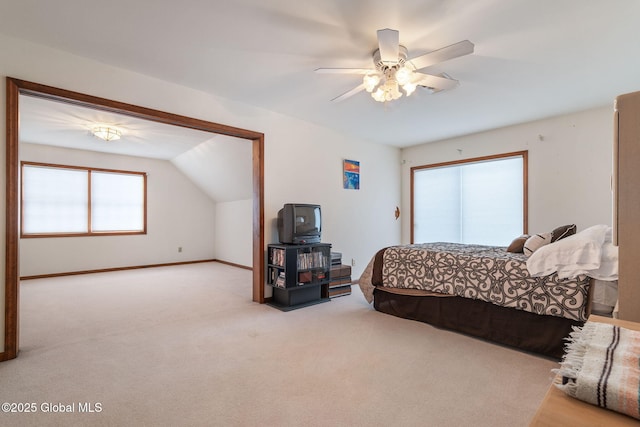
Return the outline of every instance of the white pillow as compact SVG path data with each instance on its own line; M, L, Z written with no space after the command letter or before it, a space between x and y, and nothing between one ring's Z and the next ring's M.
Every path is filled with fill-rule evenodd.
M552 233L548 232L549 233L541 233L530 236L526 241L523 248L523 252L526 256L530 256L537 250L543 246L548 245L551 241L552 237Z
M575 277L600 267L602 256L602 246L611 227L604 225L597 225L543 247L530 256L527 261L527 268L533 277L541 277L557 272L563 278Z
M609 242L605 241L601 249L601 254L600 265L594 269L579 269L572 266L559 266L557 273L561 279L568 278L573 278L580 274L584 274L592 278L605 281L613 281L618 280L618 247Z

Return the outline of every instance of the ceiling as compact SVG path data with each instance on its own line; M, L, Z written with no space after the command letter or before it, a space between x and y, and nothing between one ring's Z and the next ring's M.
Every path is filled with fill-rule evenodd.
M210 0L159 1L143 0L61 0L48 8L34 0L0 0L0 32L241 102L306 120L367 141L404 147L611 104L618 94L640 90L640 47L636 30L640 7L638 0L473 0L349 0L235 0L231 2ZM400 43L408 48L410 58L467 39L475 44L475 52L422 70L433 75L444 72L461 83L454 89L433 94L423 90L387 104L375 102L365 91L336 104L329 101L359 84L362 76L313 73L319 67L372 67L371 54L377 48L376 29L389 28L400 30Z
M19 104L20 108L20 142L51 145L68 148L96 151L106 153L145 157L166 160L170 160L215 137L224 138L224 136L202 131L154 122L133 117L30 96L21 96ZM107 142L93 136L92 129L101 125L113 127L123 132L120 140Z
M129 116L31 96L21 95L19 104L20 110L20 143L28 143L113 154L157 159L170 161L197 186L216 202L252 199L252 141L145 120ZM92 129L100 125L114 127L122 132L121 139L107 142L92 135Z

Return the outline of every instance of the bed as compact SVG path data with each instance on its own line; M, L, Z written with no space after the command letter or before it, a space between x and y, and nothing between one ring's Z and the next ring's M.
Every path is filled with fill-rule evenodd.
M605 274L596 274L596 270L602 270L600 261L585 265L584 260L602 259L602 247L606 238L606 226L598 229L596 242L592 246L593 233L580 233L552 243L548 242L535 250L536 257L517 252L509 252L506 247L455 244L443 242L392 246L377 251L363 272L358 283L366 299L378 311L400 317L424 322L439 327L486 339L494 342L558 359L562 358L566 338L574 327L583 325L590 313L591 284L594 278L604 279ZM601 248L590 258L585 255L584 246ZM558 261L557 250L563 254ZM538 251L544 259L541 263Z

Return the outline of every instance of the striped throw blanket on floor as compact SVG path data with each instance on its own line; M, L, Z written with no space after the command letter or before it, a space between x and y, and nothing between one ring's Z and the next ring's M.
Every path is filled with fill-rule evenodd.
M586 322L582 328L576 328L571 334L560 369L556 370L562 378L562 384L555 385L569 395L592 404L615 411L640 419L640 332L598 322Z

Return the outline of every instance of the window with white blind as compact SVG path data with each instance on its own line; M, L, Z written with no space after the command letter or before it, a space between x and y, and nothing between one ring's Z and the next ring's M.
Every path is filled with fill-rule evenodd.
M513 239L526 231L527 181L527 151L459 161L415 167L411 168L412 188L412 243L439 242L447 242L501 246L508 246Z
M146 174L142 172L134 172L25 162L21 162L21 237L28 237L130 234L146 234Z

